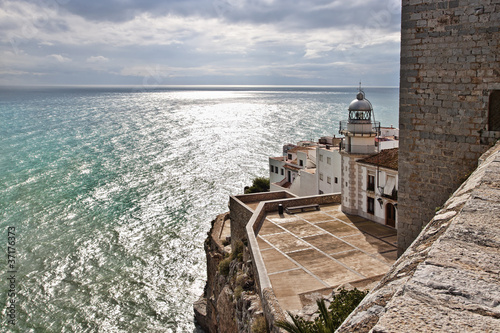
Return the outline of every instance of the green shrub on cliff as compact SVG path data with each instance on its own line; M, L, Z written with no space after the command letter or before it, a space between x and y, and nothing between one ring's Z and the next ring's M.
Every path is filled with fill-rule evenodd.
M231 253L231 260L237 259L241 262L243 259L243 255L244 245L242 241L239 240L235 242L235 248L233 253Z
M283 321L277 321L276 326L284 329L288 332L297 333L333 333L364 298L368 292L355 289L349 291L343 288L334 296L334 298L327 310L324 299L317 301L319 316L315 321L307 321L296 315L289 314L293 322Z
M231 258L226 258L219 263L218 269L220 274L227 277L229 275Z
M254 321L251 327L251 332L254 333L266 333L269 331L267 325L267 323L264 317L265 316L258 316Z
M270 188L270 182L269 178L263 177L258 177L254 179L251 187L246 187L244 193L246 194L262 192L268 192Z

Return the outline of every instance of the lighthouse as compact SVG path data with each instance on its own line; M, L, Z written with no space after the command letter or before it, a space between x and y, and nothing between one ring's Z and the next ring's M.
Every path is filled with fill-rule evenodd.
M339 133L345 135L340 148L341 160L341 178L344 184L341 184L342 206L342 211L349 214L358 214L358 208L365 204L359 189L358 183L364 180L359 178L358 165L356 161L377 153L376 138L380 133L380 123L375 121L375 118L372 105L369 100L365 98L365 94L360 88L355 100L350 103L348 110L348 120L340 122Z

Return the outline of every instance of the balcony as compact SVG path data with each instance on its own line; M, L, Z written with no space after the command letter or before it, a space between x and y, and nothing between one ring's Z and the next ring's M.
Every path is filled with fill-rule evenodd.
M339 121L339 133L348 136L375 136L380 135L380 122L373 121L375 122L354 123L346 120L347 121Z

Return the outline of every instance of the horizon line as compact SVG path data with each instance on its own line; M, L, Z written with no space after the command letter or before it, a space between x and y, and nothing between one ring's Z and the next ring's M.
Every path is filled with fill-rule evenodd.
M227 88L231 87L240 88L250 88L254 87L265 88L359 88L359 85L286 85L244 84L199 84L177 85L132 85L126 84L122 85L112 84L26 84L8 85L0 84L0 88L21 88L25 87L40 88L44 87L47 88L51 87L56 88L68 87L93 88L127 88L151 90L165 88ZM399 88L399 86L363 86L363 88Z

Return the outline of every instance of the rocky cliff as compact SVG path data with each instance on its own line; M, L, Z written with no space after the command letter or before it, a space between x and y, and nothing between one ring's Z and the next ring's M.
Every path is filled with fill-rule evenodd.
M262 313L262 308L259 297L255 291L255 285L252 270L250 266L248 249L244 242L238 242L233 252L228 240L230 225L229 213L220 214L213 222L204 245L207 259L207 280L203 296L194 304L195 317L198 324L207 332L233 333L238 332L267 332L265 320Z

